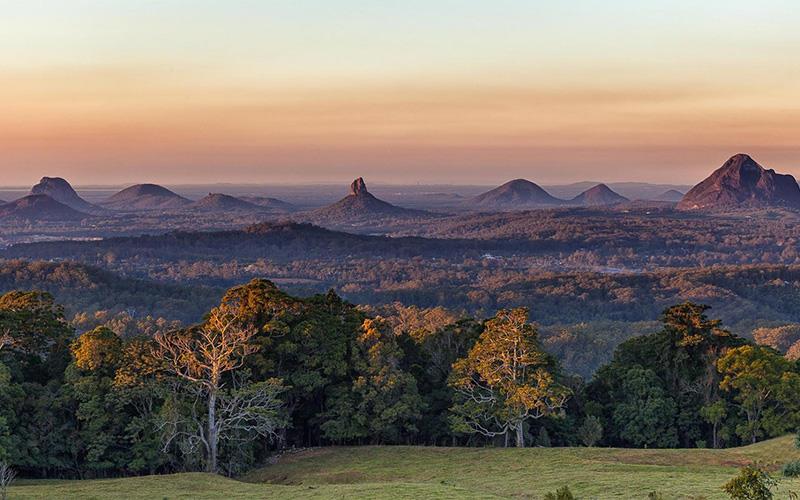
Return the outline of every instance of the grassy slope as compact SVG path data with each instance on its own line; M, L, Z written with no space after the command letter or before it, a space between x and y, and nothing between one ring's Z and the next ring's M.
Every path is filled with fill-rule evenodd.
M202 474L184 474L98 481L22 481L12 489L11 498L265 498L471 498L516 497L540 498L544 493L567 484L579 498L643 498L651 491L659 491L667 498L725 498L719 487L736 473L738 467L756 460L774 469L787 461L800 458L800 451L793 447L792 437L784 437L746 447L728 450L644 450L568 448L532 449L524 450L398 447L322 448L284 456L278 464L254 471L243 478L243 482ZM785 497L788 490L800 491L800 481L781 482L779 498Z

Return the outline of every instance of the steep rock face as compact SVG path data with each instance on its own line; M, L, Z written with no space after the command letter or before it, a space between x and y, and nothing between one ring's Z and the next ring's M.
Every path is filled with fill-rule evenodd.
M471 200L471 204L483 208L505 209L526 208L545 206L556 206L562 204L563 200L553 197L542 188L533 182L523 179L515 179L504 184L496 188L479 195Z
M192 207L206 211L256 211L262 208L247 201L228 195L220 193L209 193L207 196L194 203Z
M333 204L311 212L313 220L324 219L335 222L345 222L349 220L358 220L373 217L409 217L430 215L428 212L403 208L391 204L377 198L368 191L363 178L359 177L351 183L349 195Z
M32 195L46 195L54 200L80 212L89 213L96 213L102 211L101 208L82 199L73 188L68 181L59 177L43 177L38 184L34 185L29 193Z
M79 212L68 206L55 200L49 196L42 194L29 195L4 205L0 206L0 218L21 219L29 220L52 221L80 220L86 217L86 214Z
M351 194L355 196L365 196L367 195L372 196L367 190L366 185L362 177L355 179L351 184Z
M707 178L691 189L678 204L680 210L706 210L729 209L745 207L761 208L768 207L777 207L800 208L800 188L792 175L778 174L773 169L766 170L746 154L738 154L733 156Z
M138 184L122 190L109 198L101 204L105 207L118 210L169 210L185 208L193 202L161 186L153 184Z
M580 194L571 200L571 204L583 206L601 206L612 205L630 201L629 200L615 192L604 184L599 184Z

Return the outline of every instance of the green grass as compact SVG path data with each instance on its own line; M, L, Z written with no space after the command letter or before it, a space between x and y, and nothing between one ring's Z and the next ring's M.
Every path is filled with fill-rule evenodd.
M719 487L733 476L741 466L757 461L776 471L784 462L800 459L800 451L794 448L793 437L787 436L750 446L727 450L643 450L591 448L470 449L466 448L392 447L339 447L314 449L286 455L276 464L253 471L238 481L199 473L94 481L20 481L11 490L10 499L53 498L105 499L109 498L190 499L300 498L541 498L544 494L567 484L578 498L646 498L649 491L658 491L667 498L726 498ZM776 498L785 498L789 490L800 491L800 480L782 481Z

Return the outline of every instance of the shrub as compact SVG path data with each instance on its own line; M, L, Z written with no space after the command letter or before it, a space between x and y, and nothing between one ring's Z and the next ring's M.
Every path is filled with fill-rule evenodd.
M786 463L781 470L783 476L788 477L796 477L800 476L800 461L797 460Z
M775 486L776 482L769 474L760 467L756 465L750 465L741 469L738 475L721 487L734 500L771 500L773 497L771 488Z
M593 446L602 439L603 429L600 419L598 417L589 415L586 418L582 424L577 430L577 436L581 443L588 447L592 447Z
M568 487L569 486L565 486L558 489L554 492L547 493L544 497L544 500L575 500L575 498Z

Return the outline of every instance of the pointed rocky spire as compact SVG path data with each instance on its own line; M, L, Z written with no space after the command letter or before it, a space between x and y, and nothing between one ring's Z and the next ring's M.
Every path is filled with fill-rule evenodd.
M368 193L365 183L362 177L359 177L352 182L351 187L351 194L357 196L363 195Z

